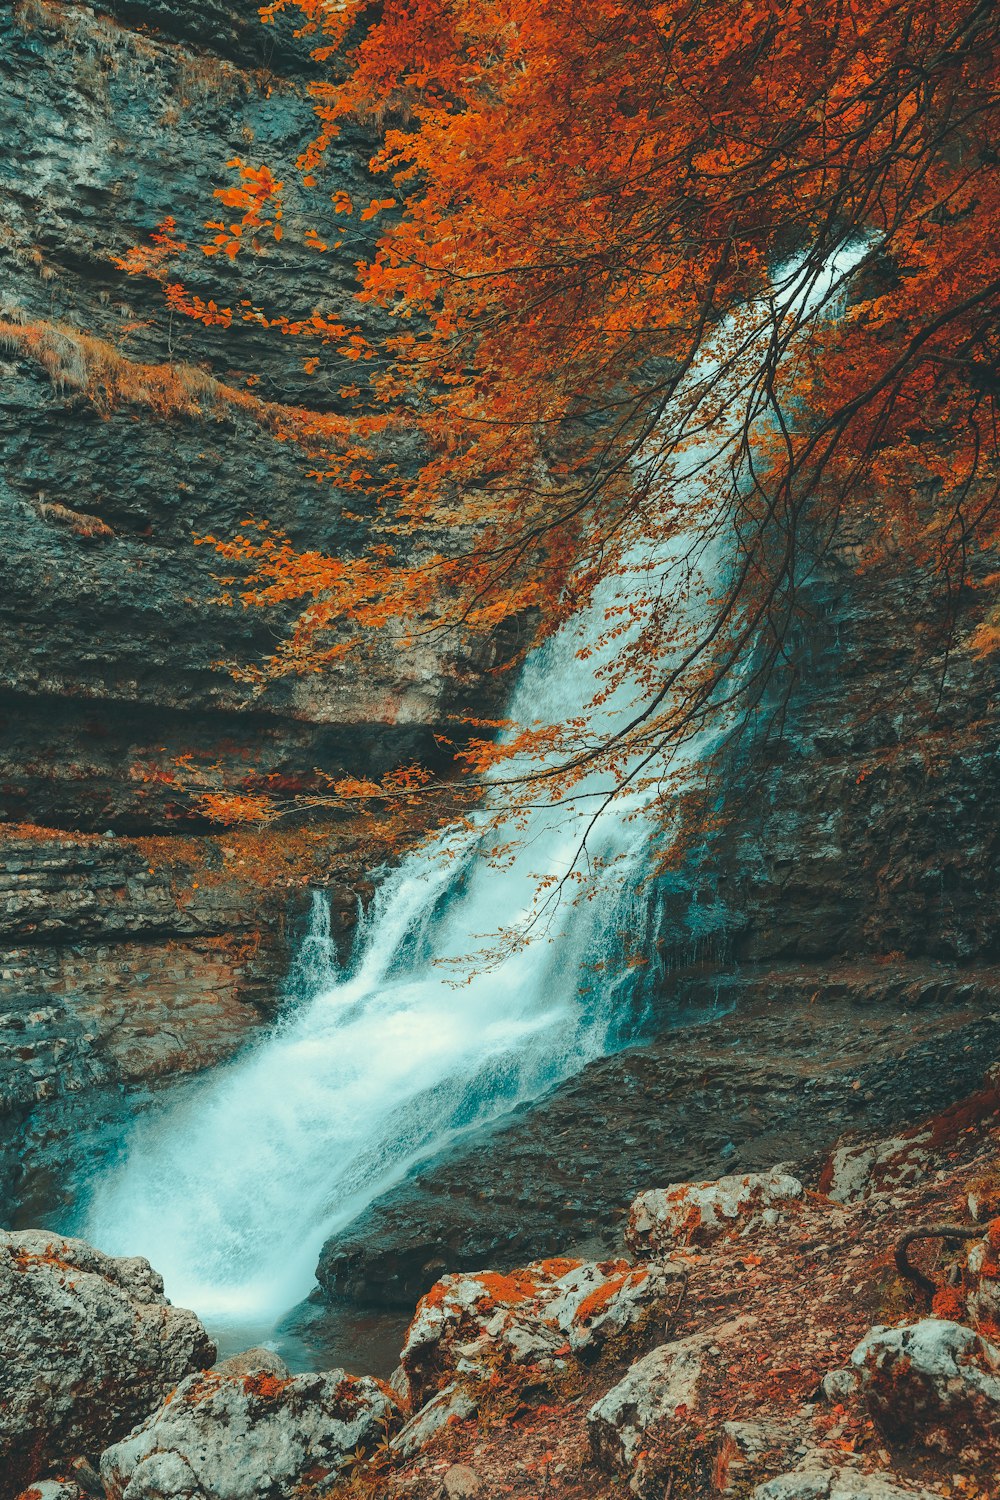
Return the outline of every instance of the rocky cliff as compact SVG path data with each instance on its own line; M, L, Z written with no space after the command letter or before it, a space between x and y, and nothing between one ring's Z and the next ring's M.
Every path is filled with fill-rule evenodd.
M291 164L312 133L309 48L284 24L264 30L253 5L162 0L104 5L20 0L0 10L0 365L0 1029L0 1191L37 1204L56 1187L51 1174L68 1124L64 1102L90 1090L89 1115L100 1117L123 1085L139 1087L223 1057L276 1007L311 885L331 885L336 929L342 939L382 848L342 822L285 837L280 848L248 835L215 836L196 812L192 791L217 785L280 794L316 786L316 771L376 774L413 757L439 758L434 734L475 684L478 703L494 691L482 657L452 638L403 657L389 648L357 670L279 684L262 698L218 663L252 663L272 648L281 623L219 606L215 563L195 535L230 535L248 515L266 516L295 539L345 554L363 544L366 529L344 497L307 477L308 459L219 390L255 390L282 408L306 398L322 410L336 399L310 382L300 344L239 323L223 332L168 315L160 287L126 275L113 262L169 215L192 245L202 241L231 157ZM351 298L352 259L330 266L290 232L280 247L212 266L212 287L192 278L192 292L337 316ZM345 140L336 156L343 184L363 198L368 182L364 142ZM302 210L289 172L286 224Z

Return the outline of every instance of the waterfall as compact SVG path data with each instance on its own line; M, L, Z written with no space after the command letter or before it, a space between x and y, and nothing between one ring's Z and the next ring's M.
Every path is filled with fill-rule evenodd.
M644 883L656 805L656 789L636 789L607 801L609 773L596 770L567 802L540 802L522 822L488 831L489 809L467 826L446 829L386 874L361 925L349 965L337 971L321 899L298 964L297 998L271 1033L160 1112L135 1122L123 1161L97 1184L85 1236L108 1252L146 1255L164 1275L168 1294L216 1326L274 1323L309 1291L321 1244L423 1159L634 1037L633 983L624 957L631 935L645 933ZM601 584L587 606L527 658L508 715L515 724L561 724L586 714L596 736L617 726L643 702L639 684L626 682L603 695L623 639L606 628L612 612L632 610L628 632L640 631L651 563L660 577L675 569L677 619L696 626L729 567L724 526L708 542L683 531L655 544L637 542L631 565ZM583 828L593 820L586 839L592 878L585 900L562 899L535 925L539 876L563 876L576 862ZM801 306L820 308L862 253L855 249L818 271L802 261L785 278ZM685 451L680 479L691 490L691 508L703 524L707 445L720 443L715 416L709 436ZM525 930L525 942L510 941L491 962L476 962L476 950L499 931ZM712 737L709 731L683 745L678 760L694 769ZM502 860L489 857L488 846L510 843ZM708 384L710 352L694 376Z

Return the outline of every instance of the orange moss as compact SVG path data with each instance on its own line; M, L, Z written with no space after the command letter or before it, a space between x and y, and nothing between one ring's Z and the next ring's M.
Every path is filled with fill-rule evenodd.
M965 1307L964 1300L956 1289L949 1287L942 1287L936 1292L932 1300L932 1310L936 1317L962 1322L965 1317Z
M555 1281L584 1263L579 1259L555 1257L543 1260L537 1263L543 1274Z
M628 1267L618 1275L611 1277L582 1301L573 1316L574 1323L588 1323L626 1286L641 1286L650 1273L646 1266L640 1266L635 1269Z
M527 1271L515 1271L508 1274L486 1272L477 1274L475 1279L484 1289L486 1296L492 1301L511 1304L524 1302L538 1295L538 1286Z
M284 1392L291 1383L290 1378L281 1378L269 1372L259 1371L242 1376L244 1388L247 1393L265 1400L274 1399Z

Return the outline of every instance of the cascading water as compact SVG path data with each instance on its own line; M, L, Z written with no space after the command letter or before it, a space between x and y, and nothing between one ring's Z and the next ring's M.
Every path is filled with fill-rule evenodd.
M135 1124L124 1161L97 1185L85 1236L108 1252L147 1255L163 1274L169 1295L224 1331L226 1323L266 1330L308 1293L321 1244L418 1162L468 1130L535 1096L634 1035L635 1014L622 950L644 916L638 893L647 869L655 792L639 790L604 802L611 781L600 771L585 781L569 804L541 802L524 827L510 828L511 853L493 862L484 847L505 837L476 827L446 830L387 875L359 932L352 962L343 974L333 970L328 933L315 924L299 966L300 999L271 1034L162 1113ZM588 714L596 735L612 729L642 701L636 684L622 684L596 708L590 706L622 644L606 630L609 611L633 602L651 561L647 551L627 570L602 584L586 608L529 657L508 713L514 724L559 723ZM537 909L538 877L563 875L574 865L585 825L594 881L587 900L566 900L493 963L476 965L475 949L499 931L523 928ZM676 606L694 624L729 563L720 542L704 545ZM824 269L801 275L800 305L820 307L860 253L846 251ZM706 447L720 444L716 417L710 436L687 450L683 461L692 489L704 483ZM691 554L692 535L679 535L654 560L659 570ZM705 735L684 745L681 757L691 766L705 750ZM636 608L630 630L641 629L642 608ZM695 378L706 379L707 356Z

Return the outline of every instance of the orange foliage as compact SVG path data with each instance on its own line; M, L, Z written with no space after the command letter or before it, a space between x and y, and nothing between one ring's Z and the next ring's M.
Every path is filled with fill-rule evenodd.
M1000 374L997 156L1000 14L988 0L646 0L592 0L413 0L384 8L368 0L271 0L262 19L294 11L330 73L311 85L318 130L297 166L343 216L356 212L328 151L346 122L364 121L382 133L372 165L390 189L357 213L380 224L378 245L361 271L359 301L394 319L380 343L338 318L273 316L247 302L240 316L311 343L310 374L350 364L365 375L341 390L352 430L313 471L318 479L381 501L383 537L359 559L303 553L265 527L211 542L253 576L244 603L300 605L296 635L263 672L318 671L345 653L344 621L372 630L433 617L485 633L528 611L543 634L554 629L643 543L650 556L635 604L607 617L606 640L622 640L611 678L632 677L646 693L643 707L606 742L592 744L586 720L539 733L532 750L551 786L567 788L597 760L623 782L698 729L721 697L753 710L782 654L804 585L849 522L864 566L904 553L951 591L973 572L992 599L997 575L980 563L999 543ZM238 160L239 184L216 194L238 217L214 223L209 253L235 256L250 233L279 228L281 181ZM794 254L813 279L847 245L860 256L837 319L805 317L782 269ZM693 633L680 631L677 606L691 554L722 532L732 564ZM204 321L228 313L190 298L169 269L184 250L169 220L125 268L161 280L179 309ZM405 480L386 460L393 431L420 433L419 469ZM680 462L696 437L720 439L694 497ZM972 642L983 653L1000 642L1000 619L988 611ZM683 561L656 561L680 535L692 537ZM499 752L474 745L467 758L480 775ZM319 417L309 435L320 449L329 434Z

